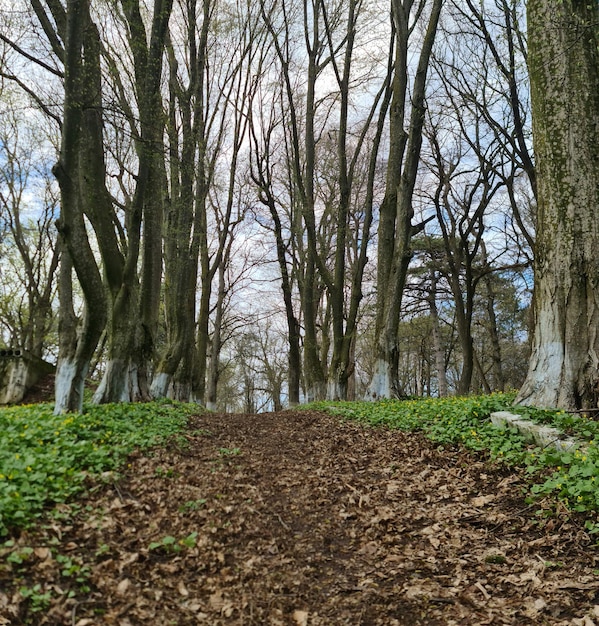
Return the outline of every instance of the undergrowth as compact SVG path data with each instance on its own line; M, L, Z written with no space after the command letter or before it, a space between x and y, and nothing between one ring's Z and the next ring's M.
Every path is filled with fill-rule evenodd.
M311 408L318 409L373 426L382 425L407 431L422 431L430 440L446 445L458 444L470 449L487 453L492 460L511 466L525 467L531 476L531 501L548 497L565 505L569 510L585 514L587 530L599 534L599 450L596 444L599 439L599 423L589 418L576 416L563 412L512 406L514 394L496 394L484 396L398 400L384 400L377 402L326 402L310 404ZM525 419L556 427L582 441L578 450L560 451L553 448L541 449L528 442L516 431L497 428L490 422L490 413L504 410L519 413Z
M137 448L143 449L160 444L183 428L189 415L198 411L198 406L165 401L142 404L86 405L83 414L54 415L52 405L34 405L0 408L0 536L8 535L9 529L30 526L43 512L55 504L64 502L83 489L86 477L118 469L130 453Z

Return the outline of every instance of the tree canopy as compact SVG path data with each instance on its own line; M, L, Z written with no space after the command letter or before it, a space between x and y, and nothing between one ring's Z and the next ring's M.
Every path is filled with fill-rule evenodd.
M596 247L599 81L597 6L568 0L553 12L548 2L513 0L390 0L180 1L101 0L21 1L1 10L0 175L1 341L57 363L56 412L80 410L86 384L93 382L95 403L169 397L232 410L276 409L305 400L466 393L522 386L531 346L531 366L520 399L529 403L578 408L596 407L599 373L595 342L597 284L592 257Z

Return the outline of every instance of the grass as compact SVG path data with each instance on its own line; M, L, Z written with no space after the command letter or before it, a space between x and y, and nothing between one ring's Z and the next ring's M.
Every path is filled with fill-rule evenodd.
M596 444L599 439L599 423L585 417L579 417L560 411L541 410L522 407L513 407L514 394L492 394L486 396L434 399L418 399L399 401L384 400L376 403L356 402L328 402L311 404L311 408L319 409L372 426L383 426L409 431L421 431L431 440L440 444L461 445L468 449L487 453L491 460L512 466L525 467L531 476L531 501L543 498L561 502L568 510L585 514L587 530L599 534L599 449ZM526 419L553 426L574 436L582 442L580 449L568 452L548 448L544 449L531 445L517 432L499 429L492 425L489 418L491 411L508 410L520 414Z
M189 415L198 410L198 406L166 401L142 404L87 405L82 414L53 415L52 405L32 405L4 408L0 409L0 536L6 536L12 529L29 526L53 505L67 501L84 489L87 477L118 469L135 448L143 449L160 444L184 428Z

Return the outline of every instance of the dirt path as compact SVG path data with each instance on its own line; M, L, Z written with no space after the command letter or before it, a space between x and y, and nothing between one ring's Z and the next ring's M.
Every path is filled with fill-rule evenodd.
M20 544L37 547L29 562L10 571L32 587L36 581L52 594L50 607L36 613L27 612L19 594L8 585L6 572L0 579L0 624L147 625L381 625L586 624L599 622L599 577L595 571L598 555L579 526L553 517L542 523L522 497L523 477L490 467L468 453L440 449L417 435L363 428L314 411L253 416L208 414L193 419L187 437L151 458L136 457L118 483L110 482L88 497L89 510L82 509L72 526L55 525L20 537ZM80 568L65 577L65 557Z

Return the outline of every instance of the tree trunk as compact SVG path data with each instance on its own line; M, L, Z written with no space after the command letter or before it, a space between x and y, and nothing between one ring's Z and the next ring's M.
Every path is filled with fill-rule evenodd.
M464 281L466 284L466 294L463 293L459 275L454 273L450 280L452 291L454 296L457 328L462 354L462 368L459 379L457 391L459 395L467 395L470 391L474 369L474 347L472 333L472 319L474 292L474 288L472 282L471 272L466 267L466 277Z
M84 44L85 34L90 25L89 6L86 0L69 0L66 14L64 119L62 128L60 158L53 170L58 180L61 192L61 215L57 226L62 237L83 292L85 307L83 327L79 337L74 337L70 327L61 343L57 368L55 413L82 410L83 388L90 362L105 325L107 314L106 298L101 276L88 239L84 216L95 202L101 202L102 193L96 195L85 178L94 176L85 169L86 161L85 156L90 154L95 138L90 135L91 129L85 118L94 114L94 109L86 109L96 98L89 94L88 76L84 72L83 57L90 51ZM67 299L64 306L69 308L69 295L70 267L66 265L61 280L65 281L63 285L63 294ZM96 65L92 59L85 71L94 71ZM71 315L62 316L63 331Z
M147 38L138 2L134 0L124 0L123 4L129 25L129 44L134 60L136 86L140 115L140 134L136 139L138 166L135 191L126 220L128 240L126 254L115 276L108 280L111 299L110 316L108 327L108 360L102 380L94 396L94 403L129 401L140 396L146 399L149 395L147 389L141 389L139 375L146 379L148 349L157 322L158 310L157 282L161 276L161 231L160 224L162 216L161 194L157 184L164 167L161 163L163 130L162 105L160 93L164 47L172 4L171 0L155 0L150 39ZM137 268L141 245L141 220L148 222L144 228L143 289L144 302L140 302L140 292ZM149 272L158 272L156 277Z
M412 220L414 214L412 200L420 157L425 110L424 103L428 68L443 0L434 0L426 32L423 42L412 92L409 132L404 130L408 68L407 54L409 30L408 26L409 16L401 2L393 0L393 16L396 33L396 58L390 118L390 149L385 197L380 210L377 292L377 318L376 323L377 353L373 376L366 396L372 399L402 395L398 378L399 349L397 340L402 299L410 260L412 255L410 244L413 229Z
M211 351L210 366L208 370L206 398L206 407L210 410L216 410L217 402L217 392L220 364L220 353L222 345L221 336L225 291L225 264L223 261L219 268L218 274L219 278L218 285L218 290L214 323L214 327L211 345Z
M567 409L596 408L599 394L599 267L596 260L599 247L599 74L599 3L576 0L564 0L558 3L547 0L528 0L528 33L533 121L533 134L538 186L537 235L535 262L535 320L533 348L527 377L517 399L520 404Z
M301 372L301 359L300 340L301 332L300 325L295 314L293 303L293 286L287 262L287 256L281 220L270 180L270 172L265 171L259 158L257 158L257 173L253 175L254 182L260 187L260 200L269 210L274 225L273 229L275 238L277 258L281 279L281 286L287 323L288 361L288 402L291 407L299 404L300 398Z
M431 283L429 295L429 306L432 328L432 341L435 365L437 375L438 393L439 397L446 397L448 394L448 389L445 360L445 352L442 344L438 310L437 305L437 276L433 270L431 277Z
M495 293L492 282L492 276L488 275L484 278L487 292L486 298L489 326L489 332L491 341L493 370L493 390L498 391L503 391L505 386L503 373L501 349L499 334L497 323L497 317L495 311Z

